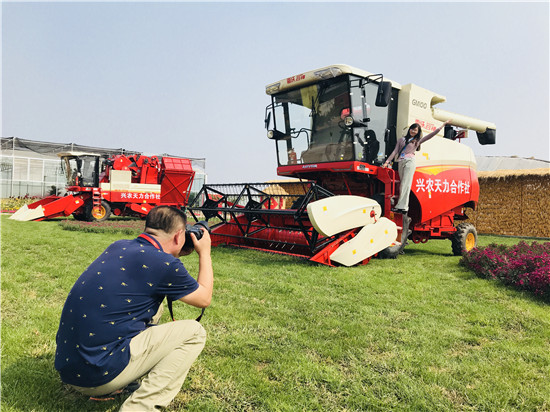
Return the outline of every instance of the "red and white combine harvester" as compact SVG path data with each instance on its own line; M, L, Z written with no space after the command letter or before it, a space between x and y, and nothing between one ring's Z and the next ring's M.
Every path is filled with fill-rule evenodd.
M344 65L335 65L293 76L267 86L266 93L271 96L271 103L266 109L265 123L269 138L275 141L278 159L277 175L296 178L288 182L204 185L199 194L188 208L196 220L216 218L222 221L212 228L213 245L225 244L299 256L321 264L350 266L367 263L372 256L395 257L404 250L408 240L422 244L430 239L451 239L453 252L458 255L476 246L477 235L473 224L461 222L467 219L466 208L476 209L479 193L475 156L471 149L460 142L470 130L476 131L480 144L495 144L496 128L494 124L442 110L434 106L446 101L445 97L413 84L401 85L373 74ZM408 214L395 213L391 210L399 195L400 179L395 169L381 167L384 161L412 123L420 123L425 134L431 132L448 119L453 121L439 135L424 143L416 155L417 165L410 196Z
M132 156L116 155L107 159L97 154L73 152L59 154L63 169L66 173L68 183L66 196L50 196L19 209L10 219L26 221L73 215L75 219L89 221L102 221L108 219L111 213L117 216L133 215L143 217L156 205L169 205L181 208L186 207L195 173L189 159L182 158L153 156L149 157L136 154Z

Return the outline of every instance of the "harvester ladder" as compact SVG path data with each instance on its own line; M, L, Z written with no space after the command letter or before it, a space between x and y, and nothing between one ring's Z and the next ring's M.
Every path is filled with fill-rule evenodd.
M102 206L101 205L101 193L99 188L93 188L92 197L93 208Z

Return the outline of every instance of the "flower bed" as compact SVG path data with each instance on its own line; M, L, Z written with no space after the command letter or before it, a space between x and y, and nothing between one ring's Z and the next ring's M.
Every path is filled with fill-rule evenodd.
M120 218L118 219L114 219L101 222L86 222L69 219L61 221L59 225L65 230L81 231L86 232L119 233L138 236L144 229L145 221L140 219Z
M34 203L42 198L38 197L32 197L27 196L23 197L16 197L2 198L1 200L0 211L3 213L13 213L26 204Z
M480 277L497 279L516 288L529 291L550 302L550 242L540 243L534 242L530 244L523 241L514 246L508 247L503 245L491 244L486 247L473 249L460 260L461 264L471 269Z

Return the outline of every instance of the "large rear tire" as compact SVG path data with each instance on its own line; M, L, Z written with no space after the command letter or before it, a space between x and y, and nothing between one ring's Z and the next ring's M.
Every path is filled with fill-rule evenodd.
M93 204L90 200L90 202L86 204L86 211L85 213L87 221L94 222L105 221L110 217L111 213L111 208L109 204L105 201L101 201L101 205L97 208L93 209Z
M469 223L462 223L457 226L457 230L451 238L453 255L457 256L464 255L477 246L477 232L473 224Z
M85 221L87 220L86 215L85 213L74 213L72 214L75 220L80 221Z

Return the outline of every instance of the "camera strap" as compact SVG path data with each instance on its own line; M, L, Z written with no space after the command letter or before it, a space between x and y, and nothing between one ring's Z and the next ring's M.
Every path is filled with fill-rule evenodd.
M160 246L157 240L151 237L146 234L142 233L142 234L138 236L138 237L146 240L152 244L155 248L160 249L162 248ZM167 303L170 315L172 321L176 321L175 320L173 313L173 301L172 301L167 298ZM198 321L199 323L205 311L205 308L202 308L201 314L196 318L197 323Z
M172 321L176 321L175 320L173 313L173 309L172 304L173 306L173 301L167 299L167 303L169 311ZM201 313L195 320L199 323L201 319L204 314L205 310L205 308L202 308Z

